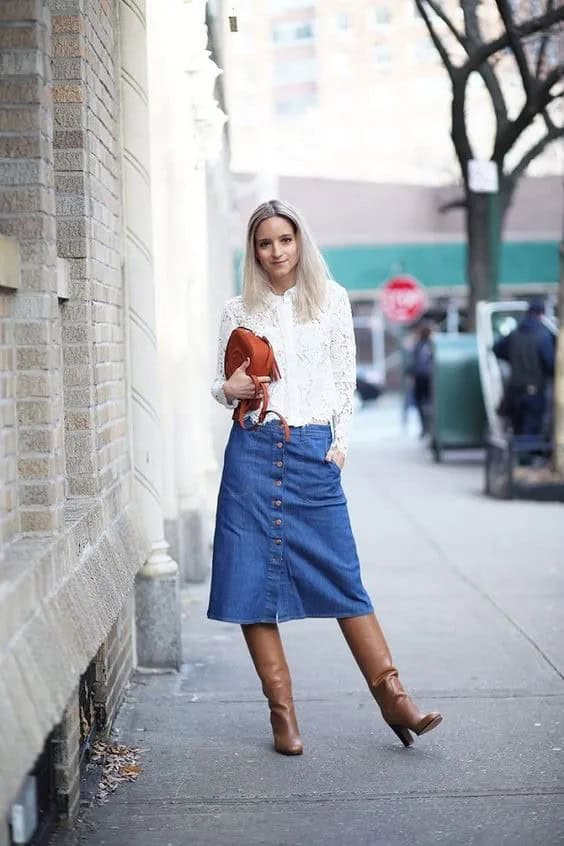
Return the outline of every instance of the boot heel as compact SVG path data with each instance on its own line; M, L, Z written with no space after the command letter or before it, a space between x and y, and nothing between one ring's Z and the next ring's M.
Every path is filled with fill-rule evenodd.
M414 743L414 739L410 732L406 727L395 725L390 725L390 727L398 737L406 748Z

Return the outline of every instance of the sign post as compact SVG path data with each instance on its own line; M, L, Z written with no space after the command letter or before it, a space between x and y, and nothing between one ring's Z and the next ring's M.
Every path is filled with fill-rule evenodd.
M486 208L488 232L488 292L490 301L496 301L498 296L500 222L499 189L499 172L497 162L489 160L470 159L468 163L468 187L471 192L486 195Z

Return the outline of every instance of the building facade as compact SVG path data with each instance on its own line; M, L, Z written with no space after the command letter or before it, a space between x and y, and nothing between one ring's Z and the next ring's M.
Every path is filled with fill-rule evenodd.
M30 837L53 815L72 823L78 810L80 765L94 732L110 728L134 665L168 671L180 666L180 572L168 539L190 474L189 494L199 503L202 460L210 473L217 467L211 447L171 480L167 433L161 409L171 385L160 387L163 363L173 357L173 337L162 319L167 296L176 289L183 302L185 326L197 346L197 322L207 323L208 298L195 296L207 286L207 219L228 217L221 165L207 166L221 151L223 117L215 113L214 86L200 84L210 69L205 2L169 4L167 26L192 49L192 77L180 66L167 81L190 80L160 114L175 149L184 148L183 184L194 206L201 205L197 251L189 237L196 220L176 194L168 211L179 222L174 234L165 237L155 221L162 193L148 138L156 115L151 89L160 90L158 51L166 48L155 28L162 7L152 0L92 0L4 0L0 10L0 845L10 844L11 812L30 803L21 823ZM183 251L183 276L177 263L163 269L163 254ZM177 162L160 135L155 144L170 166ZM172 120L180 105L190 116L182 126ZM171 425L182 429L182 408L174 407ZM185 371L191 364L186 346L179 352ZM203 318L192 313L195 301L206 313ZM204 407L199 423L209 431ZM157 290L166 276L169 288ZM208 512L201 506L196 523Z
M235 4L240 30L226 38L227 99L231 123L233 168L236 172L271 173L285 176L379 182L388 184L445 185L459 180L459 169L450 138L450 81L413 0L264 0L240 0ZM477 157L490 157L493 125L491 105L475 73L469 84L470 137ZM521 104L522 92L518 68L508 57L502 57L496 68L511 113ZM531 164L529 175L538 176L562 172L563 154L555 143ZM495 2L482 2L477 7L482 32L494 36L501 28ZM446 26L435 16L434 23L455 61L462 59L462 50L449 36ZM461 26L459 0L441 3L456 26ZM538 121L523 142L532 145L536 133L544 134L543 121ZM549 61L557 61L555 36L549 48Z

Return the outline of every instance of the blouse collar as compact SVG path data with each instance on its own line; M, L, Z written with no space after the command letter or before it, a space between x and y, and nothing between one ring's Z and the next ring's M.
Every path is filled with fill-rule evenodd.
M270 287L267 287L266 295L269 302L274 304L279 302L288 301L293 301L296 294L296 283L283 294L278 294L273 291Z

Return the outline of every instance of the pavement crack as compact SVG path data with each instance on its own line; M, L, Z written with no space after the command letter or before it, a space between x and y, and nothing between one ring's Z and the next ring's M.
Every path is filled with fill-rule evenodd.
M518 790L504 789L468 791L442 791L436 790L377 793L346 793L332 792L288 795L279 797L251 796L228 798L213 795L200 799L159 797L145 798L138 800L129 799L126 803L113 801L114 805L125 804L129 807L166 804L175 806L180 805L195 808L210 806L233 807L262 805L267 806L274 805L278 807L300 804L319 804L340 802L346 804L386 801L419 800L439 799L444 800L505 798L535 798L564 796L564 789L535 789L531 788Z
M564 691L508 691L504 690L468 691L448 691L413 688L412 693L414 697L424 699L433 699L439 701L451 701L468 700L473 701L558 699L564 697ZM265 698L240 698L226 694L217 696L209 693L204 694L195 690L185 693L174 694L175 699L182 701L184 705L191 706L228 705L256 705L263 707ZM330 696L318 696L298 695L294 697L295 701L302 704L309 703L327 704L340 702L344 699L352 700L357 697L365 700L368 706L373 705L372 700L368 699L365 689L353 691L343 691L339 694ZM155 697L151 700L154 705L166 704L170 701L170 697Z

